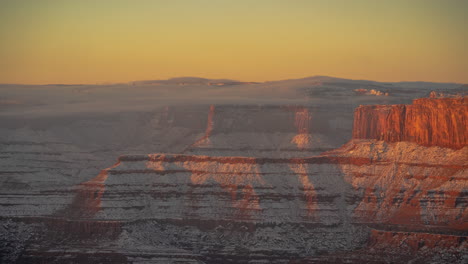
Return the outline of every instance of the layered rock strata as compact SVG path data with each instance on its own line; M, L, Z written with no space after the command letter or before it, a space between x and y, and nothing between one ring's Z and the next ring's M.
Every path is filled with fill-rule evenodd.
M19 263L41 262L162 263L182 261L189 263L286 262L295 261L330 263L342 261L361 262L368 260L391 261L429 260L462 263L468 251L466 241L468 226L468 148L466 144L466 128L459 126L466 121L466 98L418 99L413 105L379 106L362 106L356 110L354 139L340 148L317 155L291 158L292 153L312 154L316 136L336 129L319 109L291 106L251 107L200 107L200 112L193 116L167 107L153 122L160 136L177 130L192 140L184 154L123 155L116 164L90 177L84 177L80 167L88 168L93 154L74 151L70 154L70 146L14 142L5 143L1 161L4 187L0 196L4 228L0 228L1 236L9 238L26 230L32 237L19 236L5 247L9 258L19 256ZM275 152L284 151L277 146L291 146L287 157L258 150L269 142L275 142ZM244 152L258 157L237 156L232 154ZM417 255L423 250L430 250L433 255ZM441 252L450 252L452 257L446 259ZM264 143L254 144L259 137L264 139ZM171 149L172 141L163 143ZM228 142L242 142L233 147ZM73 175L86 179L79 182ZM401 257L401 249L408 251Z
M205 108L206 117L204 119L205 128L203 133L199 133L198 139L186 148L183 153L196 155L232 156L273 157L303 157L315 155L338 146L345 142L351 130L352 121L341 113L337 114L319 107L307 106L273 105L212 105ZM177 109L170 109L169 111L176 119Z
M322 156L300 159L287 159L232 157L223 157L159 154L119 157L120 166L107 170L108 177L105 183L105 192L99 197L101 209L95 217L108 219L127 220L146 218L155 219L180 219L249 221L260 222L302 222L319 223L325 225L337 225L347 221L349 214L346 199L353 200L350 185L345 182L339 168L333 164L344 163L362 164L370 162L367 158L354 159Z
M453 252L455 262L460 261L468 249L466 242L468 216L466 191L468 179L466 159L468 148L458 150L436 147L426 147L407 142L393 143L371 140L354 140L337 150L315 157L284 159L235 157L221 157L167 154L121 156L117 165L104 171L92 181L81 185L76 199L86 201L78 218L87 223L102 223L95 231L103 234L119 232L115 239L125 250L118 250L108 245L114 253L125 257L128 261L146 256L148 261L186 258L187 260L214 263L231 259L233 263L256 260L285 262L288 258L324 262L340 256L337 260L362 261L362 257L357 257L360 248L372 249L373 255L367 257L382 261L390 254L393 261L409 261L420 250L433 249L431 254L417 257L429 260L440 256L437 252ZM135 253L135 245L150 245L151 250ZM326 257L326 253L339 251L341 255ZM175 247L184 251L167 255ZM315 255L325 253L325 257L310 258ZM28 253L32 257L39 253L33 251ZM397 252L406 250L404 256Z
M327 154L342 158L351 158L355 159L368 158L371 162L364 164L339 164L347 182L352 185L355 192L361 198L354 210L353 216L356 222L367 223L385 224L395 227L405 227L414 230L434 230L438 229L468 231L468 165L467 161L468 153L468 146L458 150L436 147L424 147L417 144L408 142L390 143L372 140L353 140L341 148Z
M353 134L353 139L375 139L390 142L411 141L426 146L438 146L458 149L462 148L468 144L468 97L462 98L427 98L417 99L410 105L368 105L358 107L355 111Z

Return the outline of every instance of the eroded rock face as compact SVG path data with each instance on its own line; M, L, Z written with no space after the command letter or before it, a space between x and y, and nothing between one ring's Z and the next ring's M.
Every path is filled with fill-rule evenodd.
M30 221L43 223L51 233L42 234L43 241L27 248L20 258L20 263L53 261L86 263L90 260L113 263L115 257L133 263L143 262L160 263L179 261L198 263L224 263L227 258L233 263L248 262L252 260L286 263L291 259L302 259L317 252L353 250L365 245L368 231L364 226L353 225L351 216L357 200L352 193L352 187L346 182L337 163L365 164L370 160L321 156L289 159L241 157L226 157L168 154L122 156L115 166L101 171L96 177L77 186L74 198L70 204L50 217L39 217ZM52 243L60 238L61 244Z
M350 185L345 182L340 170L335 164L342 163L362 164L369 161L365 159L353 159L321 156L308 158L284 159L237 157L220 157L185 155L153 154L137 156L123 156L119 158L120 166L107 170L108 176L105 182L105 191L103 195L96 198L100 200L101 210L95 217L119 220L131 220L143 218L170 219L182 218L204 220L218 220L266 222L306 222L332 226L349 222L349 214L347 205L353 206L353 199Z
M375 139L390 142L411 141L426 146L438 146L458 149L462 148L468 144L468 97L462 98L424 98L414 100L412 105L378 105L360 106L355 111L353 134L353 139Z
M59 187L60 178L48 176L56 164L71 164L75 167L90 166L91 155L78 154L76 159L59 159L64 151L45 151L43 145L28 144L28 166L39 166L45 155L53 157L47 160L52 165L40 171L18 172L4 171L11 189L27 189L26 180L36 177L56 185L37 188L38 194L11 199L12 194L5 192L2 205L4 216L17 215L21 223L33 223L38 226L33 232L45 232L26 249L26 238L17 242L19 250L8 248L10 256L17 257L22 250L20 262L130 262L161 263L184 261L188 263L263 262L287 263L292 260L328 263L343 261L363 263L368 260L387 261L383 256L388 248L391 256L399 256L403 247L409 251L403 258L390 259L395 262L411 261L413 253L429 248L434 255L449 249L454 255L450 262L461 263L467 251L466 237L468 228L468 148L466 144L466 128L460 127L466 120L466 98L418 99L413 105L363 106L356 111L355 130L355 139L338 149L320 154L314 148L323 147L317 139L320 135L339 135L336 124L326 119L329 114L317 108L297 106L202 106L194 113L168 107L155 120L151 127L160 129L154 140L173 150L172 142L178 142L177 149L185 154L150 154L121 156L115 165L77 182L71 177L68 186ZM171 141L163 137L179 131L189 143L184 146L176 136ZM16 154L17 149L25 150L24 143L8 143L10 153ZM57 198L51 199L51 187ZM289 155L278 155L286 151Z
M350 112L345 114L350 116L346 118L343 114L335 114L320 107L310 106L282 105L213 105L202 108L205 112L201 122L205 124L204 132L198 134L198 139L186 148L182 153L196 155L225 156L280 157L305 157L318 154L323 151L335 148L346 142L351 131ZM178 114L180 109L170 108L167 115L173 117L167 120L176 121L182 119ZM166 118L160 118L165 122Z
M436 227L457 230L468 230L468 166L467 162L468 152L468 146L458 150L436 147L424 147L411 142L388 143L372 140L354 140L337 150L328 153L343 158L369 158L371 162L359 165L351 164L340 164L346 180L362 198L354 211L355 221L403 226L415 229L423 229L427 227Z
M131 220L138 218L217 220L267 222L309 222L331 225L349 223L364 224L386 224L421 229L425 226L465 231L468 227L468 166L466 162L468 147L458 150L436 147L424 147L411 142L389 143L372 140L354 140L341 148L323 155L306 158L276 159L270 158L224 157L158 154L125 156L120 157L118 165L105 171L108 177L99 182L98 194L93 198L99 203L99 207L89 207L98 219ZM85 205L94 205L90 199L88 194ZM87 182L82 188L90 190ZM77 197L83 196L81 190Z
M368 241L367 250L349 254L343 258L363 256L368 260L373 258L368 252L378 252L383 255L394 256L388 261L409 261L411 256L438 262L451 262L462 263L467 253L466 234L468 227L468 172L467 119L468 109L467 98L415 99L412 105L396 105L360 106L355 112L353 135L354 139L342 147L326 154L342 158L369 158L371 162L360 164L339 164L347 182L351 184L360 200L353 213L353 223L366 223L380 229L371 231ZM445 252L450 252L448 259Z
M468 147L458 150L436 147L426 147L410 142L389 143L373 140L353 140L341 148L318 156L291 159L160 154L121 156L116 166L105 170L107 178L98 175L99 185L93 186L99 191L95 198L100 207L90 207L93 216L86 223L106 219L109 233L115 233L114 226L122 226L117 241L128 250L134 250L135 244L160 246L151 253L147 252L154 259L161 260L158 255L168 251L169 245L187 249L191 258L199 254L209 263L231 258L237 261L247 261L254 255L261 260L307 259L319 252L347 251L338 259L348 259L353 263L366 257L382 261L381 253L400 261L410 261L413 254L423 254L422 259L432 259L440 256L439 252L450 251L456 264L467 251L466 234L468 219L467 199L468 179L466 159ZM372 249L373 256L358 254L360 248ZM324 256L311 261L327 261L334 257ZM89 184L82 184L81 189L89 191ZM182 257L182 253L175 253L173 257ZM403 248L406 253L400 257Z
M427 226L440 227L456 230L468 230L468 165L467 161L468 153L467 141L468 137L467 125L468 109L468 97L462 98L415 99L412 105L368 106L360 106L355 112L353 136L354 140L330 154L342 157L369 157L372 161L369 165L357 166L346 164L340 165L347 179L362 196L362 200L355 210L355 216L359 221L409 226L416 229Z

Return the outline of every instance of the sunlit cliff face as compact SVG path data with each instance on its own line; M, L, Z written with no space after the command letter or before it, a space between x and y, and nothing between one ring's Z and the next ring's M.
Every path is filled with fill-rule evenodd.
M337 154L342 156L355 157L365 156L371 159L371 163L358 166L354 164L339 164L347 180L356 191L362 194L362 198L354 210L354 217L360 221L410 226L414 228L420 228L424 226L436 226L460 230L467 229L468 211L465 205L466 190L468 186L466 177L468 148L456 150L434 147L424 147L410 142L389 143L374 141L353 141L342 148Z
M440 99L415 99L412 105L370 106L361 106L355 110L353 137L357 139L361 138L383 140L389 142L410 141L426 146L438 146L458 149L462 148L468 144L468 133L466 128L468 127L468 98L442 98Z
M356 217L384 223L415 226L432 225L462 230L467 228L468 212L465 199L468 186L466 177L468 150L467 146L468 130L468 102L466 98L418 99L411 105L393 105L361 106L356 109L354 122L353 137L358 140L343 147L342 156L368 156L374 161L369 165L357 166L351 164L341 165L347 180L357 190L362 192L363 198L355 210Z

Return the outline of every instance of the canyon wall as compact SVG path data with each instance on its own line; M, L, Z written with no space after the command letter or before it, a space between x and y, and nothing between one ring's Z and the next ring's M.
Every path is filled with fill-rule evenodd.
M205 124L205 130L197 133L198 139L184 150L184 154L199 155L222 156L279 157L283 158L296 157L305 157L319 154L324 151L336 148L346 142L351 132L352 119L352 112L338 108L331 110L316 106L276 105L212 105L200 107L200 111L205 111L202 118L197 114L196 122ZM180 113L185 109L170 107L167 115L161 117L161 124L166 123L168 127L176 125L182 120L186 121Z
M463 231L468 229L468 166L467 162L468 148L456 150L448 148L432 147L426 147L410 142L387 143L382 141L370 140L353 140L339 149L328 153L330 155L342 158L351 158L355 159L368 158L372 162L360 164L343 163L339 164L345 176L345 180L353 186L355 193L360 199L353 213L354 222L376 224L382 224L392 228L399 228L404 227L413 230L423 230L436 233L438 229Z
M107 171L108 176L105 181L105 191L94 199L99 199L99 211L95 217L115 220L154 219L185 219L189 221L205 221L203 220L250 222L303 222L326 226L342 225L349 220L349 209L345 205L348 199L353 202L351 186L345 182L339 168L329 164L346 163L360 164L368 161L364 159L345 159L321 157L286 159L240 157L226 157L160 154L124 156L119 158L119 165ZM97 207L90 207L91 212L96 211Z
M353 139L375 139L390 142L408 141L417 143L426 146L438 146L458 149L462 148L468 144L468 97L462 98L423 98L414 100L412 105L365 105L358 107L355 111L353 134Z
M167 252L174 252L169 258L203 259L205 263L218 263L231 258L234 263L246 261L254 257L260 261L273 260L286 263L288 259L308 259L319 263L335 258L327 253L342 252L338 259L349 259L353 264L364 256L382 260L382 250L396 262L410 260L423 249L425 255L449 250L461 255L467 251L466 234L468 219L468 179L466 159L468 148L456 150L448 148L426 147L410 142L389 143L373 140L353 140L341 148L324 154L305 158L279 158L229 157L171 154L128 155L120 157L116 165L103 171L95 178L78 186L75 201L55 217L71 218L84 223L59 222L63 229L82 229L81 233L93 232L115 238L98 247L126 256L128 260L144 256L156 262L168 257ZM39 253L33 249L27 256L34 259ZM366 255L371 248L374 255ZM401 252L402 246L408 251ZM458 254L455 260L462 258Z
M330 152L342 157L368 157L373 161L365 166L340 165L347 179L362 196L362 200L355 210L354 216L362 222L366 221L401 226L409 226L414 229L430 226L456 230L466 230L468 221L468 165L467 161L468 153L468 97L458 97L434 98L415 99L412 105L378 105L360 106L355 111L353 134L353 140L337 150Z
M34 235L36 240L23 251L20 263L59 260L65 262L104 262L164 263L177 260L194 263L246 262L250 261L288 263L294 260L316 263L331 263L347 260L351 263L362 263L371 258L381 262L388 255L397 258L387 262L407 262L424 249L432 254L453 250L457 255L450 262L457 263L468 250L466 239L468 227L468 151L466 137L466 98L416 99L413 105L362 106L357 109L352 140L340 148L334 149L345 133L350 135L351 118L345 122L340 121L352 113L336 115L333 109L287 105L265 106L208 105L193 107L167 107L157 114L148 114L141 129L150 136L141 137L141 147L115 149L104 141L110 148L101 156L109 159L125 152L131 153L120 157L115 165L103 170L102 163L113 164L93 154L102 150L85 152L67 143L46 143L8 141L2 142L2 192L0 196L0 216L8 220L0 231L0 237L13 237L12 228ZM338 138L332 145L326 142L334 137ZM409 253L400 253L401 248L407 248ZM382 254L387 248L395 251ZM119 131L132 126L125 124ZM340 124L348 128L341 131Z

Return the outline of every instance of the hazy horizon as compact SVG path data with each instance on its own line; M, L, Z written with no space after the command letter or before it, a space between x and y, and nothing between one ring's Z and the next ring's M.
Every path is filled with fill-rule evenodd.
M152 79L166 79L176 76L208 76L213 79L222 78L258 82L301 78L312 75L337 76L341 78L391 82L412 81L468 83L468 52L464 46L468 41L468 32L465 28L468 1L401 1L372 1L368 0L350 1L237 1L233 2L208 0L194 1L155 1L143 0L136 3L129 1L59 1L55 0L37 1L1 1L0 6L0 59L0 83L43 84L75 84L118 83Z
M267 80L263 81L242 80L226 77L216 78L212 78L205 76L176 76L163 79L150 78L117 82L106 81L91 83L4 83L0 82L0 85L29 85L33 86L38 85L38 86L57 85L73 86L74 85L111 85L130 84L140 82L155 82L162 81L181 80L186 78L190 78L203 80L214 81L231 81L243 83L256 83L260 84L272 82L277 82L290 81L310 79L317 78L323 78L338 79L350 81L361 81L383 83L428 83L453 84L468 85L468 82L457 82L443 81L439 82L437 81L415 80L405 80L389 81L383 80L361 79L346 78L338 76L318 75L311 75L296 78L278 79Z

